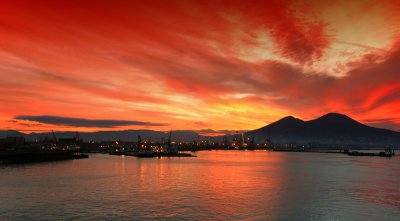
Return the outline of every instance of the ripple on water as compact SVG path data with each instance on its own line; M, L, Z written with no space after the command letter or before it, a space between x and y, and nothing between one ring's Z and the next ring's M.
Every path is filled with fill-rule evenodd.
M97 154L91 155L89 159L0 168L0 220L26 220L30 219L39 220L71 219L82 220L264 220L396 220L400 215L400 188L399 184L400 158L395 157L391 159L352 157L334 154L278 153L255 151L238 152L230 151L208 151L197 153L198 158L183 158L141 159Z

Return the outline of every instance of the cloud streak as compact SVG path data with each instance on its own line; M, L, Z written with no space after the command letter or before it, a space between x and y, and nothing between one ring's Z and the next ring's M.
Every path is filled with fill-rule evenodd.
M137 125L142 126L165 126L168 124L163 124L147 122L136 121L122 120L96 120L80 118L75 118L55 116L38 116L20 115L15 117L16 120L20 120L31 121L36 122L61 126L82 127L90 127L111 128L121 126Z

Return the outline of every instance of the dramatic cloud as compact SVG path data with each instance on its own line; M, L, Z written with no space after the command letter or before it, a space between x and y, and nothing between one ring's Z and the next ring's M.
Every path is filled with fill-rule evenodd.
M95 120L79 118L71 118L55 116L30 116L22 115L14 117L17 120L22 120L33 121L47 124L67 126L80 127L93 127L110 128L120 126L134 125L147 126L165 126L165 124L161 124L146 122L137 121L117 120Z
M371 0L351 1L337 0L333 1L271 0L228 1L224 0L208 1L195 0L187 1L111 1L95 0L75 1L24 0L20 1L3 1L0 10L0 126L18 130L36 129L41 130L67 130L75 126L84 131L92 131L111 127L115 130L134 129L151 126L155 129L194 130L210 134L258 128L287 115L292 115L308 120L329 112L342 112L364 123L400 130L400 114L397 110L400 105L400 65L400 29L399 2L394 0L380 1ZM63 116L65 118L25 120L41 122L43 125L11 120L17 115L26 117ZM142 122L125 121L133 116ZM88 119L111 119L102 121Z

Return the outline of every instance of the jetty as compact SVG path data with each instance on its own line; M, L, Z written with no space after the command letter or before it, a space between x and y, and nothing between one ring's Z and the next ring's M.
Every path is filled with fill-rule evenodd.
M0 153L0 165L16 164L33 163L43 162L58 161L64 160L81 159L87 158L90 157L86 154L83 154L78 152L60 151L46 151L34 152L30 152L26 151L28 152L6 152Z
M395 156L395 152L394 149L388 148L386 148L384 152L374 153L363 152L355 151L348 151L344 152L346 153L350 156L362 156L379 157L391 157Z

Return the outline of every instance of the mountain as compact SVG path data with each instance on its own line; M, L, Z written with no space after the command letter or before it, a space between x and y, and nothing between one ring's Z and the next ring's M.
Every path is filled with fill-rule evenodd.
M296 143L301 144L318 143L330 145L347 145L364 147L385 146L400 146L400 132L397 132L385 129L371 127L358 122L355 120L345 115L336 113L330 113L313 120L305 121L289 116L263 127L246 133L245 136L252 137L254 136L257 142L263 142L268 137L270 137L273 143Z

